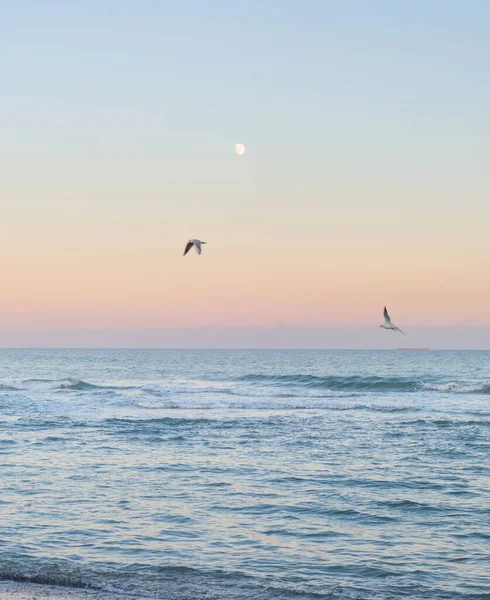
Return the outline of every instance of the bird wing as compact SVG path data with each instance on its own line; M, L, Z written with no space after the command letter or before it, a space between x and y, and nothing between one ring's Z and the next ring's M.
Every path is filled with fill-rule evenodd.
M193 241L189 241L186 246L185 249L183 256L185 256L190 250L194 244L194 242Z
M384 313L383 313L385 320L387 323L391 323L391 320L388 312L386 306L384 308Z
M199 240L195 240L194 243L194 247L196 251L200 256L201 253L201 242Z
M406 335L404 331L403 331L399 328L395 326L395 330L400 332L405 335Z

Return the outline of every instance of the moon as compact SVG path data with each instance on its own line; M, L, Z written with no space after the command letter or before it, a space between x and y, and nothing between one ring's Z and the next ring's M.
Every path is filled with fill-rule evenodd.
M234 147L235 153L240 156L244 154L246 150L245 146L241 143L237 143Z

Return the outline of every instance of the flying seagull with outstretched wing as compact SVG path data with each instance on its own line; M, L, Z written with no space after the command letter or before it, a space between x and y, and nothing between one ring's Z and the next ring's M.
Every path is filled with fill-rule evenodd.
M403 331L393 324L390 317L386 307L385 305L383 316L384 314L385 323L379 326L380 327L384 329L395 331L398 331L406 335Z
M206 242L196 239L190 239L187 244L183 255L185 256L191 249L193 247L200 256L201 253L201 246L202 244L206 244Z

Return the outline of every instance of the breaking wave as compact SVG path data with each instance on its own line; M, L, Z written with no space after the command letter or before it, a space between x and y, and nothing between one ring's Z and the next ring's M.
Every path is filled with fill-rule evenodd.
M39 392L60 390L87 391L115 389L113 387L97 385L89 383L80 379L75 379L67 378L65 379L27 379L17 383L0 383L0 391L39 391Z
M320 390L364 392L374 391L381 392L414 392L422 390L461 393L476 393L490 395L490 381L477 382L451 381L425 381L421 379L397 377L363 376L319 376L300 374L279 376L260 374L248 374L235 379L235 381L250 385L259 384L263 386L285 388L290 387Z
M16 392L34 395L72 393L107 397L113 403L145 409L231 409L274 410L309 409L332 410L372 410L386 412L396 412L408 410L418 410L415 405L409 408L406 402L400 402L400 396L394 401L392 395L403 396L417 392L436 393L448 395L457 394L490 395L490 381L452 380L435 376L407 377L355 376L318 376L306 374L276 375L250 373L233 379L208 381L196 380L137 383L123 385L119 382L92 383L78 378L43 379L39 378L0 382L0 392L4 397ZM478 416L482 414L483 407L478 409Z

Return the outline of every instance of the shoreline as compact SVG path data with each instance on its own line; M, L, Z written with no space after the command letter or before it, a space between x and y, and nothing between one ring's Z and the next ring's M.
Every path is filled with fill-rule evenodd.
M127 600L142 598L136 594L128 593L130 594L115 593L96 590L37 583L0 580L0 600L65 600L69 597L69 600L118 600L122 599Z

